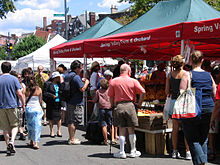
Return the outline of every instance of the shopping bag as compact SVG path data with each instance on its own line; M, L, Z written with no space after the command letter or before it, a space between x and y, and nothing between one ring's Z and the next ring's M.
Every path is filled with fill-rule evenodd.
M188 76L188 86L186 90L184 91L180 91L180 94L176 101L174 105L173 111L172 118L179 119L187 119L194 118L200 115L201 113L201 108L197 102L196 99L196 88L192 88L191 85L191 77L189 73Z
M167 97L166 100L163 111L163 114L164 120L168 120L169 118L169 113L171 98L169 97Z

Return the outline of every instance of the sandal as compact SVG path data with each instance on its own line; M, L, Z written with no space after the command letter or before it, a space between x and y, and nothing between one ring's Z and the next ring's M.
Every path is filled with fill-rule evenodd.
M38 145L33 145L33 149L37 149L35 150L39 149L39 146Z
M62 134L57 134L57 137L62 137Z
M117 140L115 139L111 141L111 144L117 144Z
M57 137L62 137L62 134L59 134L57 131Z
M107 145L108 147L109 143L105 141L101 142L102 145Z

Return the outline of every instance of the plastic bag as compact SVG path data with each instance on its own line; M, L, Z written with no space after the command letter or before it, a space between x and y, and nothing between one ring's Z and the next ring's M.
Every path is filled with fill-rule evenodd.
M169 97L167 97L166 100L163 111L163 114L164 120L168 120L169 118L169 113L171 98Z

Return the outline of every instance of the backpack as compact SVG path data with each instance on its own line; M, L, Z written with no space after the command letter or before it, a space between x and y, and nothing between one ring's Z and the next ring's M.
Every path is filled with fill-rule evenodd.
M62 100L68 102L70 100L71 96L71 81L74 77L76 75L75 73L66 80L62 83L60 85L60 89L59 87L60 91L60 95Z

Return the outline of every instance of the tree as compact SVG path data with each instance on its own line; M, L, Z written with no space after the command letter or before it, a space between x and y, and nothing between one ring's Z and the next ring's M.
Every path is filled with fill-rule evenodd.
M163 1L161 0L121 0L118 2L130 2L128 3L132 4L132 9L135 14L138 17L142 15L148 11L155 5L160 1Z
M14 2L18 0L0 0L0 17L1 19L6 18L6 14L9 12L14 12L16 9L15 5L14 7Z
M119 2L130 2L128 3L132 4L132 8L136 16L139 17L148 11L158 3L159 2L164 0L119 0ZM210 5L216 9L220 11L220 0L203 0L206 2Z
M34 35L30 35L30 36L23 38L21 42L20 42L16 45L14 47L12 52L12 56L16 59L17 59L24 56L29 54L36 50L45 44L46 42L45 40Z
M207 3L214 8L219 11L220 11L220 0L205 0L206 4Z
M8 56L7 52L6 51L6 46L1 46L0 49L0 60L5 60Z

